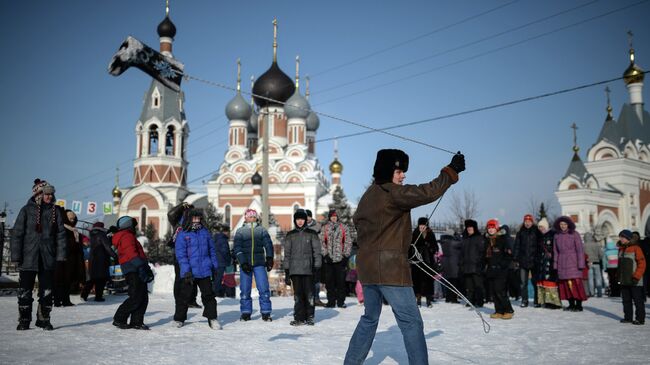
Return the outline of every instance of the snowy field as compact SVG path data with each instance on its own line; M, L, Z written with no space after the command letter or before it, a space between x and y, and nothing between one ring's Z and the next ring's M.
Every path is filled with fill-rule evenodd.
M348 309L317 308L315 326L291 327L293 300L287 297L273 297L273 323L262 322L259 312L254 312L251 322L239 322L239 305L237 299L218 299L218 312L225 329L221 331L210 330L199 309L190 309L185 327L178 329L173 326L172 316L174 308L172 294L152 294L145 320L152 331L120 330L111 325L114 312L125 296L108 296L106 303L79 303L79 297L72 298L78 306L66 308L54 308L51 319L56 331L46 332L39 329L17 332L17 302L14 296L0 296L0 364L162 364L341 364L351 335L363 310L353 298L348 298ZM638 326L620 324L622 309L620 299L594 298L586 302L583 314L532 308L516 308L515 318L509 321L487 319L493 328L489 334L483 333L481 322L475 313L460 305L436 302L433 308L422 308L430 362L462 364L648 364L650 356L650 325ZM372 350L365 364L407 364L407 358L398 327L389 306L385 306ZM492 312L489 306L482 311L487 314Z

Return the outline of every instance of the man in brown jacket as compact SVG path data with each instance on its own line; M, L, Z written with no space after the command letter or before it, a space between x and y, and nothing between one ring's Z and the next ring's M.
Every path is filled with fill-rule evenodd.
M444 168L436 179L422 185L402 185L409 162L408 155L400 150L389 149L378 151L373 173L374 181L361 198L353 218L357 231L359 249L356 260L359 279L363 285L365 312L361 318L351 339L344 364L362 364L372 346L382 307L382 297L386 299L391 306L402 334L410 364L428 364L428 355L423 330L423 324L413 291L408 253L411 242L411 209L430 203L440 198L449 187L458 180L458 173L465 170L464 156L459 153L454 156L450 164Z

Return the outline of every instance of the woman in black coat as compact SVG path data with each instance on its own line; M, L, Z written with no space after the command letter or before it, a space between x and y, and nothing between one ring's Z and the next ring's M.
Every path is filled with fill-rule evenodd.
M482 307L484 302L485 295L484 284L485 252L485 241L478 228L477 222L473 220L465 220L465 229L461 246L460 269L463 275L465 288L467 297L475 307Z
M459 287L459 279L461 248L461 241L456 236L448 235L443 235L441 238L441 244L443 256L442 257L442 265L444 278L448 281L455 287ZM445 293L445 302L450 303L458 303L458 296L452 291L446 288Z
M438 250L438 246L437 241L433 232L428 226L428 219L423 217L418 219L418 227L413 231L412 242L422 258L422 260L426 265L435 269L435 255ZM411 268L411 272L413 284L413 288L417 299L418 306L421 306L421 299L423 295L426 299L427 307L431 307L434 300L434 283L433 278L412 263ZM409 257L413 260L418 260L414 256L413 246L411 248Z
M106 301L103 297L103 293L106 283L109 278L109 269L111 256L117 262L118 258L116 253L112 250L110 241L103 223L97 221L93 226L90 232L90 246L89 269L89 274L90 280L86 282L81 294L81 298L86 301L91 290L94 285L95 291L95 301L100 302Z
M76 226L78 221L75 213L71 210L66 210L63 217L65 230L66 242L66 260L62 262L57 262L54 274L54 286L53 290L54 302L54 306L58 307L62 306L66 307L75 305L70 301L70 293L77 293L81 283L85 283L85 267L83 258L82 235L77 231Z

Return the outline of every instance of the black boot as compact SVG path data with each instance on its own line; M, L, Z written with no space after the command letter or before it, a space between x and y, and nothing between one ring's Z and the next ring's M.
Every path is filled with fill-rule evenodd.
M577 300L576 301L576 305L574 309L574 311L578 312L582 312L583 311L582 302L583 301Z
M27 304L19 305L19 323L16 330L28 330L32 319L32 304L31 303ZM19 301L24 298L21 298L21 289L19 289Z
M574 311L575 307L575 300L573 299L569 299L569 307L565 308L564 307L564 311Z
M46 331L50 331L54 329L50 322L50 317L51 307L45 306L39 303L37 311L37 320L35 323L36 326L41 328Z
M29 330L30 321L27 321L19 320L19 323L16 329L19 331L24 330Z

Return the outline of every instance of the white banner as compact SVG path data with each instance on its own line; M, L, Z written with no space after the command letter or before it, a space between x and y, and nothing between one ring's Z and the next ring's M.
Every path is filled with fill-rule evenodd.
M88 202L87 205L87 215L95 215L97 212L97 203L95 202Z
M112 214L113 214L113 203L111 202L103 202L102 206L103 208L103 214L107 215Z
M82 202L80 201L72 201L72 205L71 209L76 215L80 215L82 211Z

